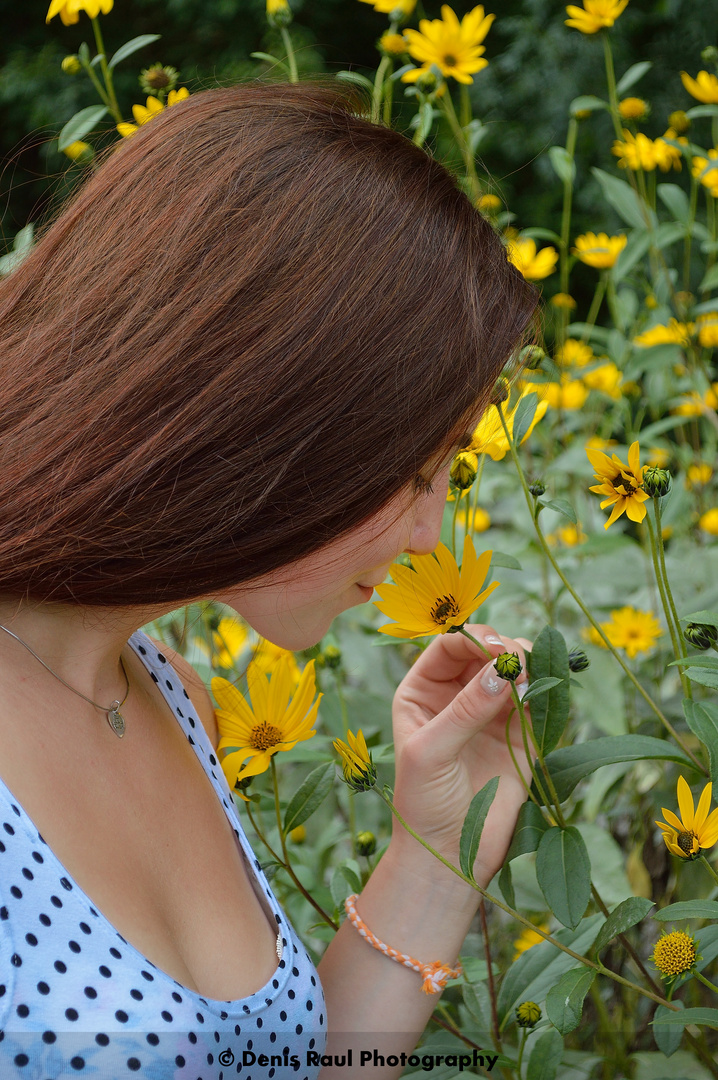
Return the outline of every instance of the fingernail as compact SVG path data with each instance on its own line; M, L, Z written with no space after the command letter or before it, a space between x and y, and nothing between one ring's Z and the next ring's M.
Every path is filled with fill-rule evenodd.
M484 672L481 678L481 682L482 686L487 693L494 695L498 695L504 688L507 684L505 680L500 679L497 675L493 665L490 665Z
M504 642L498 636L494 635L487 635L484 639L486 643L503 646Z
M517 693L520 700L522 700L528 689L529 682L525 681L517 684L516 687Z

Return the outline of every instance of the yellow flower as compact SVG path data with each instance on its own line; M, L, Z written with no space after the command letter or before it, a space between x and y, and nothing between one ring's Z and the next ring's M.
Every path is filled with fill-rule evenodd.
M660 625L652 612L639 610L630 606L611 611L611 619L600 624L613 647L623 649L632 660L641 652L649 652L662 632Z
M654 964L664 979L672 979L691 970L698 959L696 951L696 940L690 935L682 931L673 931L669 934L664 931L654 947L652 958Z
M700 71L695 79L691 77L685 72L681 72L681 79L684 87L690 95L699 101L705 104L718 104L718 78L714 75L706 71Z
M666 142L665 138L676 139L676 133L671 129L667 130L664 137L652 140L639 131L635 137L630 131L623 129L623 141L615 139L611 152L619 158L618 165L622 168L629 168L635 171L641 169L645 171L652 171L658 167L665 172L672 168L681 169L681 155L679 150Z
M467 522L469 531L476 533L485 531L489 529L491 525L491 519L489 513L482 508L478 507L470 513L466 508L460 508L457 512L457 521L462 527L467 528Z
M569 524L558 529L558 536L560 540L565 546L571 547L587 542L588 536L582 531L580 524Z
M615 21L627 6L629 0L584 0L584 7L580 8L574 5L567 6L566 11L570 18L565 21L565 25L576 29L585 34L593 34L605 27L612 27Z
M46 18L46 24L59 13L62 23L66 26L73 25L79 22L79 12L84 11L91 18L97 18L100 13L107 14L112 10L114 0L52 0Z
M642 522L646 515L646 508L643 504L650 498L642 488L643 476L646 466L639 464L639 444L636 440L629 449L627 466L614 453L611 458L599 451L585 449L594 470L596 479L603 481L599 485L590 487L591 491L607 496L600 505L602 509L612 504L612 512L605 525L606 529L625 512L631 521Z
M383 13L389 15L396 10L400 10L405 19L412 14L417 0L361 0L363 2L372 4L374 10L378 13Z
M718 536L718 507L714 507L705 512L700 518L698 523L699 528L711 535Z
M253 667L268 676L280 660L286 661L291 681L292 689L296 689L301 677L301 672L293 652L284 649L265 639L261 639L253 652L249 667Z
M718 197L718 149L712 147L708 152L708 159L698 155L693 157L691 170L694 178L699 179L702 185L706 187L714 197Z
M622 374L614 362L609 361L587 372L583 372L582 379L587 387L601 391L616 400L620 399L621 393Z
M389 56L401 56L407 52L407 42L402 34L392 34L386 31L379 40L378 46L381 52Z
M291 666L287 657L276 662L270 679L253 663L246 672L251 706L234 685L222 677L213 677L210 685L220 707L215 711L220 737L218 751L228 750L221 763L229 786L233 788L236 781L260 774L269 767L271 758L276 752L290 750L300 741L307 740L315 734L313 727L322 693L313 701L316 690L313 659L305 667L293 698Z
M697 391L691 391L691 393L682 399L681 403L675 406L670 409L671 414L689 416L700 416L704 414L705 410L705 404L703 399Z
M599 436L595 435L586 440L585 448L594 450L605 451L614 447L617 445L617 441L612 439L604 439Z
M474 431L469 449L477 454L488 453L492 460L501 460L509 450L509 446L497 407L492 404L485 411L477 427ZM531 391L525 387L513 409L507 411L503 402L502 409L507 428L512 438L514 421L521 400ZM536 425L547 412L548 403L539 399L532 423L523 438L522 443L528 438ZM544 387L536 385L536 388L541 392Z
M566 293L559 292L550 298L550 303L557 308L569 310L575 309L577 305L575 299Z
M537 252L536 243L532 238L519 236L514 239L510 239L507 246L507 256L509 260L522 274L528 280L541 280L554 272L558 257L558 251L549 245Z
M578 339L566 338L562 346L557 349L554 357L557 363L566 367L576 366L577 367L584 367L594 359L594 354L591 347Z
M502 206L502 200L496 195L491 193L487 193L479 197L476 204L477 208L485 213L490 214L497 212Z
M711 348L718 346L718 311L714 311L699 316L697 321L698 329L698 340L702 347Z
M684 346L690 344L690 337L695 329L694 324L680 322L674 318L670 318L668 325L656 325L633 339L633 343L642 347L650 347L665 344L676 344Z
M159 99L151 95L147 97L146 106L138 105L132 105L132 111L137 124L123 122L116 125L118 132L124 137L129 137L135 134L141 126L163 111L165 107ZM167 107L170 107L189 97L189 91L183 87L178 90L170 91L167 98Z
M420 19L419 30L407 29L404 34L408 42L408 51L411 56L422 63L422 67L405 73L402 77L403 82L414 82L434 63L445 77L452 77L464 84L471 85L474 81L472 75L488 65L488 61L481 58L486 49L482 44L495 18L493 14L485 15L483 5L476 6L459 22L455 13L447 4L441 6L442 19Z
M347 730L348 744L339 739L333 741L333 745L342 759L343 776L345 781L354 791L359 792L369 790L375 786L377 777L376 770L361 729L355 737L351 731Z
M306 841L306 829L303 824L296 827L289 832L288 837L294 844L301 845Z
M702 850L712 847L718 840L718 809L709 814L711 802L712 783L705 785L697 807L694 811L694 802L689 786L683 777L679 776L677 784L677 799L681 815L680 819L672 811L662 808L665 821L655 821L663 831L663 838L669 851L673 854L685 859L693 859L698 857Z
M581 635L584 640L603 648L608 648L595 627L593 626L582 628ZM600 624L603 626L606 624Z
M569 375L566 373L561 376L561 381L542 384L526 384L527 389L531 388L543 396L542 404L547 403L552 409L571 410L576 410L582 407L588 396L588 389L580 379L571 379Z
M605 233L596 234L589 232L576 238L576 245L572 250L578 257L581 262L598 269L606 269L614 266L619 255L627 243L627 237L623 235L609 236Z
M661 468L666 466L670 459L670 452L662 447L650 447L647 452L646 465Z
M702 486L709 482L713 474L711 466L706 463L697 463L688 468L686 480L689 487Z
M618 103L618 111L620 116L624 119L640 119L645 117L648 112L648 107L645 100L635 97L629 97L622 100Z
M376 590L382 599L374 602L378 609L396 622L380 627L379 631L395 637L412 638L445 633L456 627L463 626L469 617L499 585L494 581L484 590L480 591L489 569L492 551L487 551L477 558L471 537L467 533L464 543L462 566L460 571L452 554L444 544L439 544L434 554L411 557L414 569L398 564L392 565L390 573L395 583L377 586Z
M514 946L515 950L513 960L514 963L523 953L544 940L544 937L535 930L525 927L519 936L514 942ZM549 929L548 923L540 923L539 928L547 933Z
M89 160L93 155L92 147L87 143L78 139L65 148L63 152L73 161L77 161L82 159Z
M266 0L266 15L271 15L284 14L291 11L287 0Z

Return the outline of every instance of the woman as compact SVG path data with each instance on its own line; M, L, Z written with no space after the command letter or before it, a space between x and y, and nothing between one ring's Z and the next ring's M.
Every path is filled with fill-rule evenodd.
M5 1078L87 1074L108 1077L315 1077L321 1069L309 1052L340 1055L351 1045L395 1054L413 1048L435 1004L415 973L369 947L347 919L316 970L274 899L240 825L220 764L212 700L188 663L137 628L199 597L227 602L270 642L297 651L318 642L338 612L366 600L399 552L431 553L438 541L451 457L483 412L501 369L528 331L536 295L507 261L501 242L440 164L401 135L366 121L356 90L316 81L295 86L251 84L193 94L111 150L0 290L3 364L0 461L0 1074ZM473 794L493 775L502 777L477 858L476 879L485 886L503 862L524 793L503 740L511 695L477 648L459 634L437 639L407 674L395 696L396 804L411 826L455 864L462 820ZM454 965L479 897L400 830L356 903L362 919L380 939L422 961ZM494 656L528 646L476 625L472 632ZM352 1069L325 1065L324 1075L352 1075ZM377 1064L383 1077L397 1076L402 1068Z

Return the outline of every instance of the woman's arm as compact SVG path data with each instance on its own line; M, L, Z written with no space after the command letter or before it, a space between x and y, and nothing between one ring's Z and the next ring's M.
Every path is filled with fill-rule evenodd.
M506 746L504 725L513 706L508 683L497 678L493 666L464 636L456 634L435 640L416 662L398 688L394 703L394 728L397 766L394 802L402 817L452 864L457 866L461 827L472 798L493 776L500 776L498 791L487 818L475 868L476 882L485 887L503 863L525 793ZM340 1056L352 1048L352 1068L326 1066L320 1080L365 1074L366 1067L381 1068L383 1080L399 1076L406 1064L382 1065L381 1056L411 1054L440 996L421 992L421 976L372 948L346 919L318 965L326 999L329 1030L328 1054ZM361 919L379 939L425 964L437 960L453 968L481 897L430 854L395 821L391 843L356 903ZM470 627L494 657L505 651L517 652L524 663L523 639L500 638L490 627ZM529 777L517 716L511 721L511 739L516 759ZM375 1059L361 1059L361 1052L380 1055Z

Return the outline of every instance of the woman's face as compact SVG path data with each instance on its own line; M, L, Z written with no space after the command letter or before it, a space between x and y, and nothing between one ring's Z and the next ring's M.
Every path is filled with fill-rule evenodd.
M294 651L310 648L326 634L334 618L342 611L370 600L375 586L383 582L391 565L402 551L417 555L432 553L439 541L453 453L439 465L423 471L421 477L431 481L432 490L424 490L416 497L410 484L394 500L365 523L332 542L321 550L259 578L251 588L241 585L215 598L235 609L256 632L276 645Z

